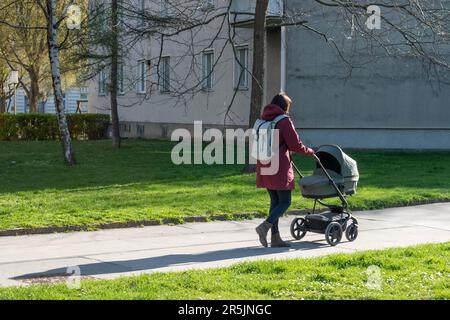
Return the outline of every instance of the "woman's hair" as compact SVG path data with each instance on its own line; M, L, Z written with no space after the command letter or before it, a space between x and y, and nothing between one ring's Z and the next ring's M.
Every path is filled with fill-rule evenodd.
M280 93L276 95L275 95L272 100L271 103L272 104L278 105L280 108L287 112L289 108L292 103L291 99L284 93Z

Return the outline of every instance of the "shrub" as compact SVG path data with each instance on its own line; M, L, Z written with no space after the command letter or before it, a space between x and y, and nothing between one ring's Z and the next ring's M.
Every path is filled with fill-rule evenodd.
M0 140L54 140L59 139L59 130L56 115L52 114L45 114L29 113L27 114L0 114ZM73 139L87 139L92 140L104 138L110 121L108 115L96 114L66 114L70 133Z

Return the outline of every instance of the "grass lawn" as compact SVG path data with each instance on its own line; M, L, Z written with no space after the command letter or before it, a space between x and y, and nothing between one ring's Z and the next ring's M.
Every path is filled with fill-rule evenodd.
M450 299L450 243L366 252L354 254L341 254L318 258L252 262L240 264L227 268L191 271L174 273L156 273L133 277L126 277L113 280L82 280L80 289L69 289L65 283L46 285L35 285L28 287L0 289L0 299L303 299ZM367 271L370 266L379 268L379 277ZM369 290L367 283L373 284Z
M109 140L98 141L76 141L74 145L79 165L70 168L63 164L59 143L51 141L35 142L0 142L0 229L49 226L80 225L93 225L106 222L117 222L180 217L253 212L266 213L268 205L268 196L265 190L255 188L255 174L244 175L240 173L242 165L172 165L169 154L174 143L155 140L124 140L121 150L112 150ZM351 152L351 156L357 159L361 176L357 195L349 199L352 208L371 209L397 205L405 205L428 200L445 199L450 200L450 153L385 153ZM294 193L291 209L307 208L311 203L302 198L298 192ZM296 158L296 162L307 173L311 171L314 162L309 157Z

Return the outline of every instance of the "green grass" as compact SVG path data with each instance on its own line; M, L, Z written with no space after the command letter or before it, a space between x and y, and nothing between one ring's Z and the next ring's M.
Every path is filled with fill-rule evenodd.
M0 229L49 226L80 225L93 225L101 223L170 218L176 220L183 217L254 212L266 213L268 205L268 197L265 190L255 188L255 174L241 175L242 165L172 165L169 154L174 143L155 140L125 140L120 150L112 150L109 141L75 141L74 146L79 164L73 168L63 165L60 144L52 141L36 142L0 142ZM450 200L450 153L386 153L350 152L351 156L357 159L361 175L358 194L350 199L352 208L371 209L442 199ZM298 191L294 194L291 209L309 207L312 203L302 198ZM295 160L306 173L311 172L314 163L310 158L302 157Z
M0 299L304 299L450 299L450 243L396 249L392 249L351 254L341 254L318 258L251 262L236 265L228 268L201 270L173 273L157 273L111 280L82 280L80 289L69 289L65 283L46 285L35 285L28 287L0 289ZM375 286L367 287L368 280L378 278L368 276L373 273L367 272L369 267L379 267L379 282L373 280L368 282L374 284L379 283L379 287Z

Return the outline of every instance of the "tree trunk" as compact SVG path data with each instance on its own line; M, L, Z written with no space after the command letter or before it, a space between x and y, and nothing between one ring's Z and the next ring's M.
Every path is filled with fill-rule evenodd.
M251 99L249 119L249 128L251 128L256 120L260 117L261 108L263 104L264 90L264 80L265 58L266 23L266 16L268 5L268 0L256 0L256 5L254 23L253 48L252 82L251 91ZM243 170L244 173L248 173L255 172L256 166L248 163Z
M111 111L112 131L112 144L113 148L120 148L121 141L120 132L118 110L117 94L118 92L118 64L119 54L118 31L118 0L112 0L111 3L112 7L111 14L111 57L110 94Z
M64 158L67 164L72 165L76 164L74 153L72 149L72 143L64 109L63 102L63 98L61 85L60 70L59 49L57 45L57 27L55 13L55 0L46 0L47 18L47 40L52 77L52 83L54 94L56 112L60 133L60 137L62 142Z
M6 109L6 99L2 96L0 96L0 114L5 113Z
M6 80L5 82L0 79L0 114L6 112L7 102L7 94L5 90L6 84Z
M256 120L260 118L260 110L263 104L264 90L265 53L266 31L266 15L268 4L268 0L256 0L256 7L254 25L253 50L252 84L251 91L251 102L250 109L249 126L251 127Z
M28 73L30 78L30 82L29 99L29 112L35 113L38 112L39 99L40 95L39 88L39 78L37 74L34 70L30 70Z

